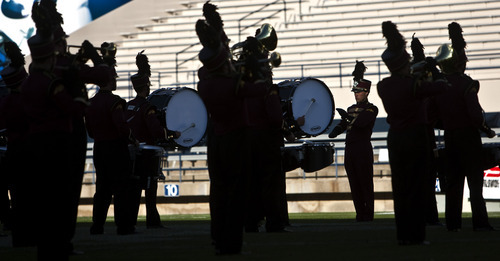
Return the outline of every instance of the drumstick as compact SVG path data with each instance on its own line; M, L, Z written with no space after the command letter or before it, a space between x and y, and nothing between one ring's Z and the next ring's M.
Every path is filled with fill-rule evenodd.
M306 115L308 112L312 104L315 102L315 98L311 98L311 100L308 106L307 107L307 108L304 114L302 115Z
M191 123L191 125L185 129L180 132L183 133L188 130L195 127L196 126L195 123Z

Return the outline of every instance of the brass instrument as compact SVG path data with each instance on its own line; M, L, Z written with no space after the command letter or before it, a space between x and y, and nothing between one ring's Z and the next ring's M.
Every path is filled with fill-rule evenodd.
M106 42L101 45L101 47L95 47L94 45L94 49L100 53L102 57L105 61L108 59L114 59L116 54L117 48L116 44L111 42L112 43L108 43ZM76 54L79 59L84 63L88 62L89 57L87 57L84 53L81 45L67 45L68 51L70 54L69 49L72 48L78 48L79 50L77 54Z
M458 71L455 64L457 59L453 48L451 44L442 44L437 50L435 59L441 70L444 74L451 74Z
M269 51L272 51L276 49L278 40L276 32L273 27L270 24L266 23L261 26L261 28L257 30L259 31L255 37L263 46L263 47Z
M231 47L231 54L233 58L233 62L238 72L245 72L247 78L251 78L255 77L262 78L266 78L266 75L271 76L271 68L279 67L281 63L281 56L278 52L268 53L276 49L278 38L275 30L271 25L266 23L261 26L257 31L255 37L249 37L244 41L236 44Z

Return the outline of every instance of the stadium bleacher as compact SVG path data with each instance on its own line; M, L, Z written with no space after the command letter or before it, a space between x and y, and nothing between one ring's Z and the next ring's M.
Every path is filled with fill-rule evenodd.
M312 77L322 80L333 94L336 107L346 108L354 102L350 89L355 60L364 60L368 68L365 77L376 82L389 74L380 57L386 46L381 30L381 22L388 20L394 21L409 43L414 32L424 45L426 55L434 56L439 44L449 43L447 25L453 21L459 22L463 27L469 60L467 72L474 78L481 81L480 99L486 112L494 114L500 112L497 87L500 83L500 0L457 0L452 2L444 0L418 0L414 1L380 0L371 1L365 0L338 1L329 0L211 0L218 8L224 22L224 27L232 45L252 35L262 23L270 23L278 32L278 46L276 50L282 54L282 65L274 70L275 82L305 77ZM118 44L117 56L119 79L117 94L127 99L131 98L134 94L128 77L136 71L135 55L142 50L148 55L153 73L153 89L180 86L195 88L197 81L197 71L201 64L196 56L201 48L194 27L196 21L203 18L201 9L206 0L176 1L176 8L164 9L161 15L155 14L118 33L118 38L113 40ZM176 151L166 158L165 172L171 180L208 180L206 168L206 156L202 148L189 151ZM305 173L299 170L288 173L288 177L310 178L345 176L342 166L343 135L334 141L338 153L335 164L317 173ZM386 131L385 114L382 104L376 93L372 92L368 99L379 107L379 129L375 130L374 137L383 137ZM383 176L388 174L388 164L382 160L376 170ZM377 157L380 150L384 149L384 142L377 142L375 152ZM321 135L311 140L326 141L326 135ZM136 0L152 4L153 0Z

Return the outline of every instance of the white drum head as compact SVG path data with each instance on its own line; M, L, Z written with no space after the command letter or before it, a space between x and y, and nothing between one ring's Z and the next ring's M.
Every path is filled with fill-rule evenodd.
M295 120L299 117L305 115L305 124L300 127L303 132L313 136L322 134L329 125L333 118L334 105L331 93L324 83L316 79L311 78L304 80L295 88L292 99L292 112Z
M175 92L169 101L167 106L165 109L166 125L169 130L181 132L181 136L174 141L182 147L188 148L197 145L205 135L208 119L207 111L203 102L195 90L187 88L182 88Z

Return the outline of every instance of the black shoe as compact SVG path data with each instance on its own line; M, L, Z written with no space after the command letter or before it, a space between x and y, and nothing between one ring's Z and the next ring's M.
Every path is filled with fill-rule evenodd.
M129 227L127 228L117 228L117 234L120 235L126 235L137 234L136 229L135 231L135 227Z
M283 229L267 229L266 232L269 233L288 233L292 232L291 230L286 228L281 228Z
M166 227L164 225L160 224L156 225L148 225L146 226L148 230L149 229L166 229Z
M488 227L481 227L475 228L472 230L476 232L491 231L496 231L496 229L490 226L486 226Z
M241 249L237 248L239 249L216 249L215 254L218 255L240 255L241 253Z
M425 225L429 226L442 227L446 226L444 224L438 221L434 222L429 222Z
M409 246L426 245L430 245L430 242L425 240L419 241L403 240L399 240L398 243L401 246Z
M83 255L84 253L83 251L77 250L73 250L69 251L69 253L70 257L72 255Z
M259 233L259 231L258 227L245 227L245 232L248 233Z
M447 230L450 232L459 232L462 230L459 228L448 228Z

